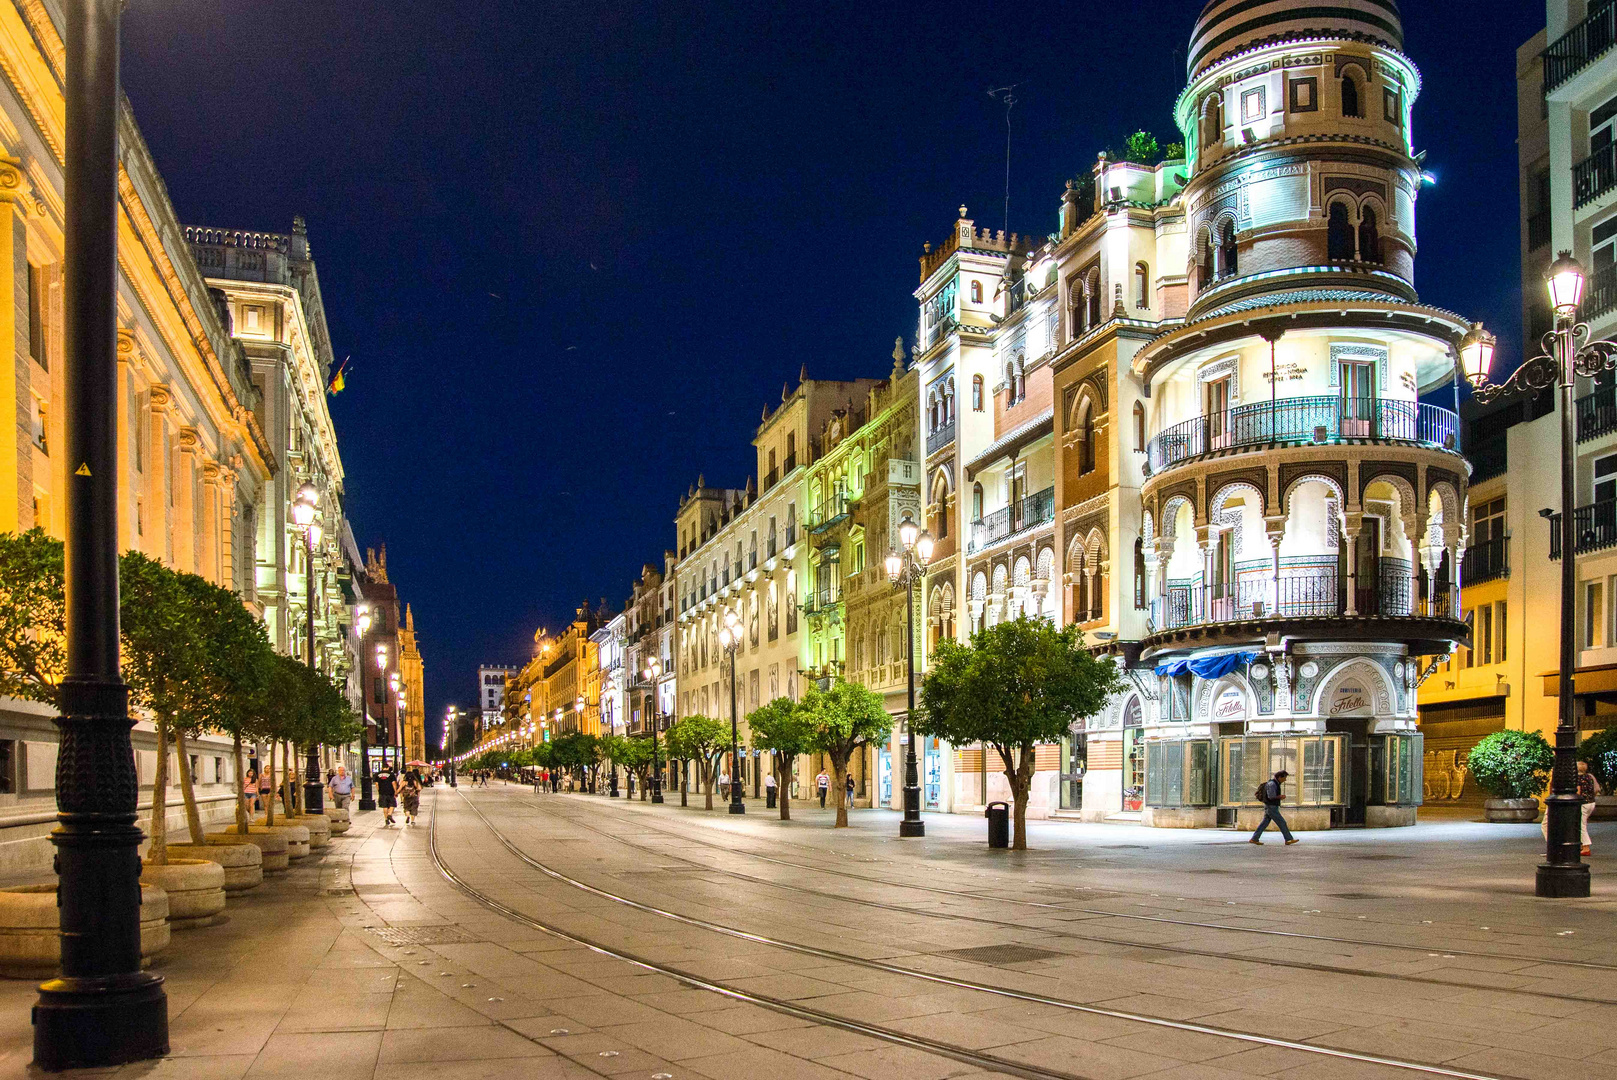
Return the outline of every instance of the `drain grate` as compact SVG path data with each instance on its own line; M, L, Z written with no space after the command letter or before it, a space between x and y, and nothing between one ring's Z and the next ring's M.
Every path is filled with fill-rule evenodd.
M1371 900L1392 898L1381 894L1357 892L1347 892L1349 893L1326 894L1335 898L1353 900Z
M989 965L1004 965L1022 963L1058 957L1064 954L1054 951L1018 944L1006 944L975 947L944 951L941 955Z
M354 887L355 893L362 897L400 896L410 895L408 889L402 885L394 884L377 884L373 885L358 885Z
M1368 854L1359 854L1348 856L1357 860L1372 861L1401 860L1410 858L1413 856L1379 853L1372 853Z
M475 943L484 939L454 926L442 925L366 927L368 931L392 946Z
M1109 845L1099 845L1100 848L1114 850L1149 850L1149 845L1131 844L1111 844Z

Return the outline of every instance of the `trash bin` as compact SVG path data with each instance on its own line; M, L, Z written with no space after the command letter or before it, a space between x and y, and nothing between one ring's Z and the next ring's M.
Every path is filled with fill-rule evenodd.
M1010 836L1010 805L1002 801L990 802L985 809L985 815L988 820L988 843L991 848L1008 848Z

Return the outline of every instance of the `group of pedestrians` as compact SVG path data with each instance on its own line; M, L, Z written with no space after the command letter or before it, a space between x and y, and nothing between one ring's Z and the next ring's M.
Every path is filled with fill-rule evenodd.
M385 764L374 777L377 793L377 804L384 814L384 827L397 825L394 813L402 800L406 826L413 825L419 813L420 796L422 788L422 778L419 772L413 769L406 771L401 777Z
M826 808L830 784L830 778L826 772L822 770L816 777L816 786L820 807ZM847 808L854 808L855 782L851 773L845 775L844 798Z

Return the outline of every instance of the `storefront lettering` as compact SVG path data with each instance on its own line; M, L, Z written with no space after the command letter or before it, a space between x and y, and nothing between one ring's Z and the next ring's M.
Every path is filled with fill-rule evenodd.
M1357 684L1343 684L1337 688L1332 698L1328 712L1331 717L1361 712L1368 712L1370 708L1369 696L1365 688Z
M1223 721L1244 720L1248 712L1245 698L1240 690L1233 688L1228 688L1220 694L1214 705L1213 712L1213 719Z

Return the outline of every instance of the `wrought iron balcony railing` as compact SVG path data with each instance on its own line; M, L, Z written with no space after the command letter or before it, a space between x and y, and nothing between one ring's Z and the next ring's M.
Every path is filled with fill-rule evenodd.
M1600 501L1574 509L1574 528L1576 539L1576 554L1582 554L1617 546L1617 499ZM1550 538L1550 559L1560 559L1562 552L1560 514L1556 513L1548 516L1551 529Z
M969 551L975 552L1023 531L1052 521L1054 517L1054 488L1052 486L1022 499L971 523Z
M1548 93L1567 81L1617 44L1617 6L1608 0L1597 0L1584 20L1573 27L1545 49L1543 53L1543 91Z
M1575 401L1576 439L1583 441L1617 430L1617 387L1598 387Z
M929 455L953 443L956 435L956 421L950 421L928 433L927 440L927 454Z
M1418 596L1406 560L1384 559L1374 578L1361 578L1354 587L1350 612L1347 582L1342 580L1335 567L1283 568L1281 577L1254 576L1231 582L1206 585L1170 586L1165 595L1150 601L1149 626L1152 633L1203 625L1272 619L1366 617L1444 617L1458 619L1461 609L1458 589L1440 580L1436 588L1424 588Z
M1408 400L1328 396L1310 396L1259 402L1193 418L1166 429L1150 440L1147 449L1147 471L1154 475L1179 463L1205 454L1235 447L1290 443L1327 443L1342 440L1371 440L1420 443L1457 451L1460 445L1460 422L1453 411Z
M1508 550L1508 537L1497 537L1492 539L1475 543L1468 547L1462 559L1462 583L1468 585L1509 577Z
M1617 184L1617 144L1608 144L1591 152L1590 156L1573 166L1574 208L1580 208L1598 198Z

